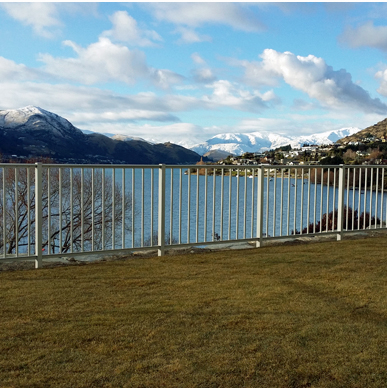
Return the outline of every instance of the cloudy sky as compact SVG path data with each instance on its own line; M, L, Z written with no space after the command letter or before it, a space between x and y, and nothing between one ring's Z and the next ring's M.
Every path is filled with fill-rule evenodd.
M204 141L219 133L234 132L269 132L298 135L348 127L365 128L387 117L387 3L223 3L215 2L193 3L182 2L168 3L10 3L0 2L0 109L15 109L30 105L35 105L63 116L79 128L103 133L124 134L162 142L168 141L188 145Z

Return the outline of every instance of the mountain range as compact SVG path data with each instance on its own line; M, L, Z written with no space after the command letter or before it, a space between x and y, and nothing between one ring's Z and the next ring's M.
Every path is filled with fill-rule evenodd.
M231 133L219 134L202 143L187 148L171 143L155 144L138 137L126 135L101 134L89 131L83 131L77 128L64 118L36 106L28 106L17 110L0 110L0 152L4 155L15 155L26 158L47 157L59 162L68 163L116 163L139 164L194 164L204 155L204 160L218 160L226 157L230 154L240 155L246 152L261 152L290 144L294 148L300 147L304 144L331 144L349 136L366 131L373 127L362 130L352 127L310 135L296 136L289 136L272 133L257 132L247 133ZM385 131L387 127L387 119L375 125L379 129Z
M111 138L101 134L94 133L86 134L74 126L67 120L53 113L35 106L27 106L27 107L15 110L0 110L0 152L4 155L14 155L25 158L47 157L61 163L116 163L139 164L157 164L161 163L170 164L193 164L200 160L200 156L195 152L178 145L170 143L158 144L152 144L137 138L127 137L122 140L119 136Z
M219 134L204 142L189 148L201 155L206 155L212 151L222 151L229 154L240 155L247 152L261 152L291 144L292 148L298 148L305 144L315 144L319 145L326 144L332 144L344 137L357 133L361 129L353 127L349 127L315 134L299 136L289 136L270 133L255 132L249 133L231 133Z

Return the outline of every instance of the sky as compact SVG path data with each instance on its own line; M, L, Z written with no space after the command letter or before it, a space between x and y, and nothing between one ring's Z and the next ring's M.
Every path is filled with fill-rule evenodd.
M267 132L288 135L305 135L348 127L365 128L387 118L387 3L337 3L189 2L92 3L72 2L16 3L0 2L0 110L13 109L34 105L60 115L82 130L140 137L155 142L171 142L188 146L203 142L220 133L236 133Z

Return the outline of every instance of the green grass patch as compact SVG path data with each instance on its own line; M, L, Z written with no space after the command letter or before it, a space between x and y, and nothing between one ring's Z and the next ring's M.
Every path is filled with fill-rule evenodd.
M239 251L226 251L189 255L141 258L38 270L0 272L0 387L311 387L386 387L387 381L387 242L385 238L371 238L361 240L269 247Z

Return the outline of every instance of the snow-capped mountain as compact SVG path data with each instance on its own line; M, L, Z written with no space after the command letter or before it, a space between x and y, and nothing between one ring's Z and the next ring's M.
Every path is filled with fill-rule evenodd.
M59 138L66 138L76 136L82 136L83 134L81 130L75 127L66 119L56 114L35 106L30 105L30 106L15 110L0 110L0 127L6 128L18 132L25 132L32 133L35 131L42 131L49 130L51 136L56 136Z
M64 118L36 106L28 106L20 109L0 110L0 153L5 161L15 157L23 159L49 158L60 163L69 163L157 164L161 163L170 164L193 164L200 160L200 156L195 152L171 143L161 144L152 144L138 138L128 136L128 137L114 139L98 133L85 134Z
M359 128L351 127L309 135L297 136L288 136L271 133L256 132L248 133L233 133L219 134L215 136L203 143L188 148L201 155L214 150L218 150L230 153L236 155L241 155L246 152L261 152L276 148L290 144L294 148L301 147L304 143L321 145L322 144L331 144L342 138L353 134L361 130Z

